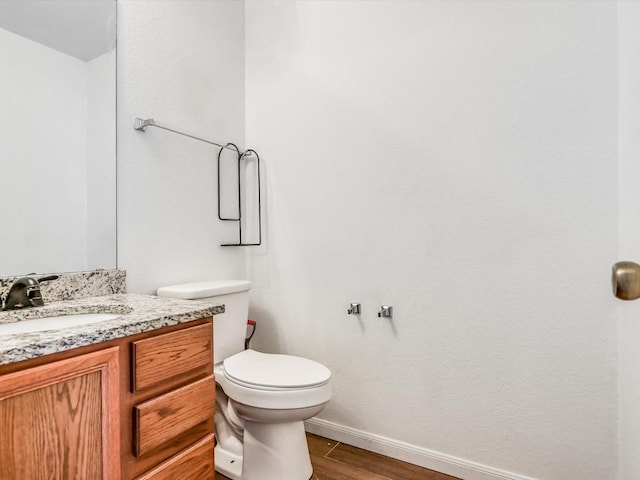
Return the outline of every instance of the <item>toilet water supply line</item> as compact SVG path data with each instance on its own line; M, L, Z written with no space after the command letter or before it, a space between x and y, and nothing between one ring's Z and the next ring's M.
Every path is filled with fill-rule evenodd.
M250 327L252 327L251 330L250 334L245 338L245 350L249 349L250 342L255 333L256 329L256 321L252 319L248 319L246 324Z
M221 244L221 246L258 246L262 244L261 199L260 158L257 152L252 149L248 149L242 152L234 143L228 143L224 145L215 141L206 139L171 128L156 123L153 118L143 119L135 116L134 121L134 130L144 132L146 127L154 127L219 147L217 160L218 182L218 218L222 221L238 221L238 243L229 243ZM241 177L241 161L247 159L252 159L254 156L256 160L257 176L258 210L258 243L247 243L243 241L242 232L242 200ZM237 218L222 217L221 213L220 176L220 164L222 151L226 149L236 152L237 160L238 210Z

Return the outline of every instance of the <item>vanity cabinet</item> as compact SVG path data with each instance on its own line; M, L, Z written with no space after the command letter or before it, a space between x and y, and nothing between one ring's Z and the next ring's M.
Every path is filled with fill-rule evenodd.
M214 424L215 382L213 374L213 323L210 317L0 367L0 480L54 478L149 480L214 479Z
M213 374L213 323L209 320L203 323L191 322L188 327L170 331L164 330L152 335L131 337L129 343L128 368L130 385L123 401L123 442L129 446L123 452L122 463L128 478L167 479L180 478L170 472L181 471L188 479L214 479L213 447L215 391L215 382Z
M120 475L118 458L120 454L119 350L116 346L0 376L0 480L35 480L47 478L62 479L115 479Z

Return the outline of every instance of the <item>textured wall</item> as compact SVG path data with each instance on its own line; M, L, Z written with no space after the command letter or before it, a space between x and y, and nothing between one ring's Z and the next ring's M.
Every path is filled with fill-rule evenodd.
M599 480L616 478L616 301L611 297L608 276L617 252L617 22L615 2L445 2L300 2L248 1L246 8L247 141L265 157L267 244L254 252L247 271L254 282L252 315L260 322L255 347L307 356L327 364L333 371L334 399L320 416L328 421L469 461L545 480ZM376 311L381 302L395 305L394 321L377 319ZM350 301L361 301L365 310L360 320L345 314Z
M640 262L640 193L638 187L640 180L640 134L640 44L640 2L622 1L619 5L619 60L620 82L620 151L620 260L629 260ZM620 479L624 480L640 478L640 395L640 383L638 379L640 368L640 323L638 319L640 311L640 302L619 302L620 314L620 348L619 353L620 377Z
M244 3L232 1L164 1L122 0L119 4L118 31L118 267L128 270L128 287L130 292L153 293L158 286L194 280L235 277L244 272L244 253L239 249L224 249L218 245L235 239L235 225L219 223L216 211L216 149L212 146L156 129L148 129L145 134L132 129L134 116L153 117L160 123L207 138L244 144Z

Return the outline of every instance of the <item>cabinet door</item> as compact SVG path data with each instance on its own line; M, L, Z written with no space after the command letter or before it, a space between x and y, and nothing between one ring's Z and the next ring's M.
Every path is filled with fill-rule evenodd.
M119 391L118 348L114 347L0 376L0 480L18 479L22 480L61 479L118 479L120 470L119 433Z

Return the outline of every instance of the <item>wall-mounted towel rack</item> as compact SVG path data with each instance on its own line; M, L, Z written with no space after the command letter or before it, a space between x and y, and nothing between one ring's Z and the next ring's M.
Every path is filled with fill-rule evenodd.
M155 127L161 129L200 141L222 148L229 149L229 150L238 151L238 150L228 146L230 144L224 145L215 141L210 140L201 138L197 136L176 130L159 124L155 122L154 118L144 119L135 116L134 123L134 129L140 131L145 132L145 127ZM240 154L246 154L246 152L240 151Z
M259 156L255 150L249 149L242 151L234 143L228 143L224 145L220 143L183 132L158 124L152 118L146 119L135 117L134 122L134 129L138 131L145 132L145 127L154 127L169 131L173 133L213 145L220 148L218 155L218 183L217 187L218 191L218 218L222 221L238 221L238 233L239 239L238 243L229 243L221 244L221 246L257 246L261 245L262 236L261 209L260 166L260 160ZM255 158L257 167L258 219L258 243L243 243L242 220L241 164L242 160L250 160ZM238 216L230 218L221 216L220 173L220 155L223 149L234 151L237 155L238 167L237 165L238 199Z
M257 246L261 245L261 199L260 176L260 159L258 154L254 150L249 149L241 153L235 144L229 143L219 150L217 163L218 173L218 218L222 221L238 221L238 229L239 243L223 244L220 246ZM243 242L242 220L242 198L241 175L241 163L243 159L250 159L256 157L257 177L258 209L258 233L259 237L257 243L247 243ZM237 155L237 176L238 182L237 186L238 192L238 214L237 218L231 217L223 217L221 211L221 176L220 171L221 155L223 148L229 149L235 151Z

